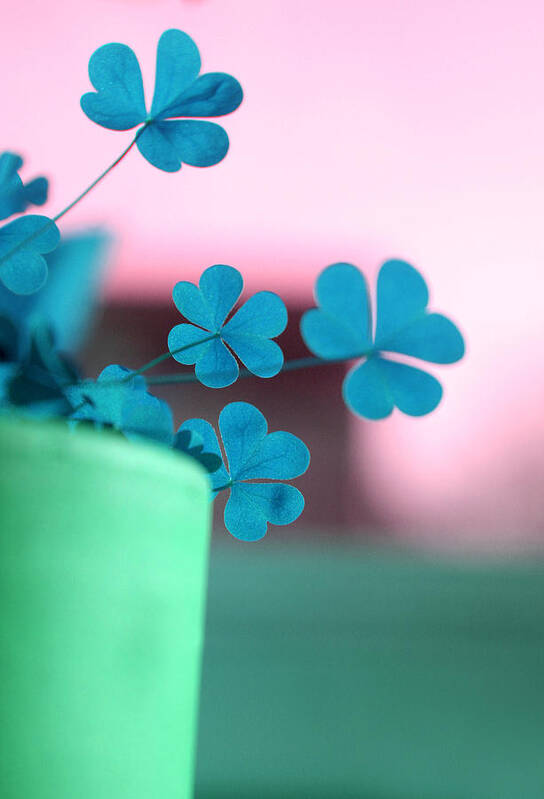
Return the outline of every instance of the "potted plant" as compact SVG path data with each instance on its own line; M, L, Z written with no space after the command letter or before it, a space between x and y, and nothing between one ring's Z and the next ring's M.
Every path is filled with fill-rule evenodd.
M0 158L0 216L9 220L0 229L0 404L0 451L1 587L3 598L2 723L5 739L0 774L0 794L9 798L109 799L113 796L176 798L190 797L204 608L211 497L228 492L223 521L229 533L243 541L259 541L271 525L289 524L303 512L304 498L289 481L307 471L310 458L306 445L291 432L271 431L261 411L247 402L229 402L215 421L195 418L174 422L169 406L151 393L154 384L197 382L216 390L247 377L270 379L282 371L338 362L352 363L341 388L347 407L364 419L382 419L396 409L415 417L433 411L443 393L437 378L406 361L405 356L440 364L457 362L465 352L462 336L449 318L428 311L428 291L422 275L405 261L389 260L382 266L377 280L375 324L366 280L354 265L339 262L324 269L315 285L316 307L304 313L300 330L311 356L287 362L275 338L287 327L287 309L278 294L262 290L239 305L244 283L238 269L222 264L206 267L197 286L181 279L172 290L181 321L168 334L166 351L142 366L107 365L96 379L82 377L70 353L79 331L73 312L90 294L104 237L96 233L84 240L62 240L57 223L136 147L152 166L168 172L215 165L228 153L228 134L208 118L231 114L243 100L239 81L225 73L201 73L198 49L187 33L169 29L159 39L154 96L148 111L137 57L126 44L107 44L92 54L88 72L94 88L80 99L84 114L104 128L136 131L118 158L74 200L53 217L27 211L46 200L47 180L21 181L21 157L7 151ZM150 371L169 359L189 369L149 376Z

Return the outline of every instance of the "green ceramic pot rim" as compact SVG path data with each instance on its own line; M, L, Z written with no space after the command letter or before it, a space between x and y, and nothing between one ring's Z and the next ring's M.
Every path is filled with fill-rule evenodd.
M43 421L15 415L0 415L0 455L2 460L29 459L47 462L47 468L51 468L55 461L75 460L82 462L103 459L108 469L120 469L126 474L145 472L162 481L179 485L181 480L190 491L209 495L210 486L208 475L198 462L184 454L151 442L128 440L121 435L108 430L98 430L81 425L71 429L64 423L57 421Z

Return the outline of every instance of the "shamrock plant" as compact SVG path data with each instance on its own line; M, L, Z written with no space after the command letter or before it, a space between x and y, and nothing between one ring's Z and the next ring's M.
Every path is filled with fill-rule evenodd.
M69 385L63 390L70 402L72 410L70 419L76 421L90 421L97 427L111 427L129 437L133 435L142 435L152 440L171 446L173 441L173 420L171 411L167 403L148 393L145 378L117 365L110 365L103 370L95 382L80 382Z
M225 73L208 73L199 76L201 64L199 52L195 44L188 35L178 30L168 30L160 38L157 51L155 90L149 114L146 109L141 71L135 54L128 46L121 44L108 44L98 49L91 58L89 65L89 76L97 92L85 94L81 99L82 108L89 118L104 127L115 130L128 130L140 125L135 140L140 153L153 165L167 172L178 171L183 163L203 167L218 163L226 155L229 145L228 136L222 127L214 123L180 118L222 116L235 110L240 104L243 96L241 86L235 78Z
M302 336L309 349L323 359L346 360L361 359L345 378L343 386L343 398L352 411L368 419L380 419L389 415L395 406L408 415L421 416L433 411L442 398L442 388L438 380L418 368L384 357L383 352L398 353L435 363L445 364L457 362L464 355L464 344L461 334L453 323L441 314L427 312L428 292L425 282L417 270L403 261L391 260L381 266L377 283L377 316L374 336L367 286L363 276L353 265L342 263L334 264L325 269L317 280L315 294L318 308L307 311L302 318L301 327Z
M433 412L442 397L442 388L436 377L406 361L407 357L437 364L456 363L464 354L463 338L452 320L427 310L429 295L424 279L414 267L400 260L388 261L381 268L377 282L375 324L366 279L354 265L339 262L328 267L318 276L315 287L316 307L307 311L301 319L301 334L311 356L286 362L280 346L275 340L287 327L287 310L279 295L261 290L239 305L244 280L236 268L218 263L204 270L198 285L182 280L173 287L173 301L183 319L168 332L167 350L137 369L113 363L105 367L96 380L83 378L65 350L77 335L69 309L82 303L97 254L92 240L78 243L61 240L57 222L79 202L136 146L149 163L166 172L177 172L183 164L199 167L215 165L225 157L230 142L223 127L206 119L232 113L242 102L242 90L236 78L222 72L200 74L201 64L198 48L186 33L168 29L158 42L154 95L148 112L140 67L133 51L124 44L106 44L90 58L89 75L95 91L82 95L81 106L88 118L102 126L119 132L137 128L127 148L79 196L53 217L24 212L31 206L45 203L48 183L41 177L24 184L18 174L23 162L19 155L7 152L0 156L0 219L10 219L0 230L0 403L5 411L64 418L75 431L82 424L111 429L128 439L148 439L196 460L209 475L211 499L221 492L228 493L223 519L231 535L250 542L264 537L268 524L285 525L295 520L305 507L300 490L286 482L305 473L311 457L305 444L291 432L269 431L266 419L258 409L245 401L226 404L218 418L218 432L208 420L192 417L175 426L170 406L149 391L155 385L195 382L218 390L244 378L271 378L283 371L341 362L353 364L343 381L342 394L349 411L370 420L386 418L395 409L414 417ZM145 373L167 360L195 368L149 376ZM64 300L59 303L59 280L64 289Z
M185 281L177 283L173 291L173 299L177 308L191 323L174 326L168 338L168 346L173 358L183 364L195 364L195 373L199 381L208 387L217 388L225 387L235 382L239 375L239 367L232 353L236 354L252 374L261 377L273 377L281 370L284 360L282 350L272 339L283 332L287 324L287 311L282 299L272 292L260 291L252 297L226 322L224 322L242 293L243 279L238 270L226 265L215 265L205 270L200 279L198 289L194 284Z
M268 434L268 424L262 413L250 403L234 402L227 405L219 414L219 428L228 465L227 469L215 430L209 422L201 419L190 419L181 426L181 431L191 431L200 435L205 449L220 458L220 465L211 476L212 494L228 489L229 495L224 516L227 529L237 538L249 541L258 540L266 534L267 522L278 525L288 524L297 519L304 507L303 495L294 486L274 481L291 479L301 475L308 469L310 453L302 441L291 433L279 431Z

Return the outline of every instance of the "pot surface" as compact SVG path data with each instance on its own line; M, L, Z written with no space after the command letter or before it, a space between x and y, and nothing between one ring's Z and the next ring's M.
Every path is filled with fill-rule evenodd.
M4 419L0 420L0 751L0 795L5 799L151 799L185 799L192 795L193 763L201 655L210 520L209 481L203 470L192 459L151 444L129 442L115 434L81 427L72 432L64 424Z

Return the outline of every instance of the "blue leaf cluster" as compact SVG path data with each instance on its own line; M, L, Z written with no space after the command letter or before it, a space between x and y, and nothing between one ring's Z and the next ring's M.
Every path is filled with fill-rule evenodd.
M22 295L32 294L40 289L46 281L48 272L44 255L53 251L59 243L60 234L54 221L45 215L28 214L13 220L0 228L0 282L11 292ZM47 200L48 182L42 176L24 185L18 173L23 163L19 155L5 151L0 157L0 220L24 212L30 204L41 205Z
M222 490L229 490L229 496L224 513L224 519L227 530L236 538L247 541L257 541L266 534L268 524L285 525L294 521L303 512L304 498L298 489L282 482L272 482L292 479L304 473L309 466L310 454L305 444L293 434L281 431L269 433L266 419L256 407L246 402L234 402L225 406L219 417L219 428L227 462L223 458L216 432L210 423L202 419L190 419L183 423L179 430L198 434L202 439L205 449L221 458L221 466L211 477L213 495Z
M281 298L274 293L266 291L258 292L245 302L227 322L226 320L242 292L243 280L239 271L228 265L214 265L204 271L197 286L192 283L184 281L177 283L173 291L173 300L178 310L190 322L177 325L171 331L168 338L168 347L175 360L186 365L195 364L195 374L200 382L211 388L221 388L233 384L239 376L239 368L234 352L250 372L260 377L267 378L278 374L283 365L283 354L278 344L271 339L283 332L287 323L287 311Z
M6 151L0 154L0 220L4 220L13 215L24 213L30 205L42 205L47 201L48 183L46 177L38 177L24 184L18 173L23 165L23 160L20 155Z
M55 250L45 256L48 270L48 280L40 290L30 295L16 295L0 284L0 314L9 317L17 328L22 342L28 342L30 330L38 323L45 323L51 327L57 348L64 352L75 353L84 343L96 305L101 277L105 265L109 242L109 237L104 230L96 229L65 236Z
M196 432L180 427L174 435L172 413L167 403L148 392L145 378L119 365L107 366L95 381L85 381L66 387L65 392L71 403L70 419L74 422L87 422L99 429L109 428L115 430L128 438L145 438L174 449L197 461L210 474L218 470L222 463L221 458L206 448L204 439Z
M182 31L171 29L163 33L159 40L157 53L155 87L151 108L147 112L141 71L136 55L128 45L113 43L102 46L92 55L89 64L89 77L96 91L81 96L81 108L91 120L108 129L127 130L142 125L137 134L137 146L141 154L155 167L168 172L178 171L183 163L200 167L212 166L222 160L228 151L229 141L225 131L219 124L190 118L215 117L229 114L240 105L243 95L241 87L236 79L226 73L208 73L200 75L201 61L197 46L189 36Z
M124 434L127 438L144 437L170 446L173 441L173 421L171 411L167 403L148 393L146 382L144 378L119 365L110 365L101 372L96 381L87 381L70 386L65 390L73 410L70 418L75 421L85 421L93 423L96 428L112 428Z
M422 416L435 409L442 398L442 387L438 380L424 370L386 357L382 353L397 353L437 364L452 364L464 356L464 339L453 322L441 314L427 312L429 296L425 280L415 268L404 261L390 260L383 264L378 275L376 323L373 335L370 302L365 278L355 266L345 263L333 264L323 271L316 282L315 296L318 307L305 312L301 321L301 335L312 353L327 360L365 358L346 375L342 391L345 402L352 411L365 418L377 420L387 417L395 407L410 416Z

